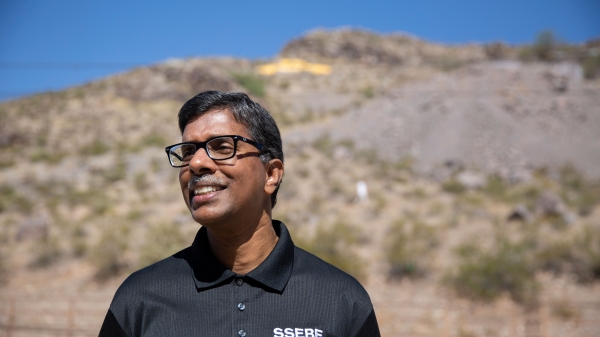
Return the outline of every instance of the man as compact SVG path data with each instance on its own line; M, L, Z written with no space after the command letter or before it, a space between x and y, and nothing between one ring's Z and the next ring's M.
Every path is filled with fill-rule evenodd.
M208 91L196 96L183 105L178 116L183 142L166 148L171 165L179 168L179 179L183 196L194 220L202 225L192 245L168 258L134 273L121 286L116 293L101 329L100 336L237 336L241 337L268 336L280 337L379 336L377 321L368 295L355 279L294 245L284 224L270 218L284 171L282 146L279 130L269 113L243 93L227 93Z

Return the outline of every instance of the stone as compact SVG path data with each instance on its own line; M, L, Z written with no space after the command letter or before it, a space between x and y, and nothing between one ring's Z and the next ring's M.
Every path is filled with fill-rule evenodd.
M533 216L531 212L529 211L525 205L521 204L515 206L507 218L508 221L517 221L530 222L533 220Z
M477 172L469 171L463 171L456 176L456 180L468 189L471 190L482 188L486 183L486 179L485 175Z
M538 198L536 202L536 213L541 216L561 216L567 211L566 206L560 197L556 194L550 191L544 191Z

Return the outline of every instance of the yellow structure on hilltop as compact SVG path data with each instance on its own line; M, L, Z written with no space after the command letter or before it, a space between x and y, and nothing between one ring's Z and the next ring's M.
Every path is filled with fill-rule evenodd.
M290 73L309 72L316 75L329 75L332 70L330 65L317 63L312 63L305 61L301 59L293 58L282 58L278 62L265 64L256 67L259 74L268 76L272 75L276 73Z

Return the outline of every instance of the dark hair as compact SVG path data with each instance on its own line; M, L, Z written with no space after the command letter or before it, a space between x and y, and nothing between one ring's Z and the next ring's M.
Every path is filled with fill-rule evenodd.
M230 111L236 120L247 128L254 140L264 145L260 158L265 165L269 160L276 158L283 162L284 158L280 133L275 121L270 114L261 106L257 103L251 100L246 94L239 92L231 92L205 91L195 96L186 102L179 111L178 118L179 127L182 134L186 126L208 111L225 108ZM276 196L280 186L279 185L271 196L271 206L274 207L277 201Z

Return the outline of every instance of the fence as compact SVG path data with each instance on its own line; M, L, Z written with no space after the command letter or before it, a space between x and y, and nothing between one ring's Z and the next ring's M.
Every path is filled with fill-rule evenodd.
M381 330L383 336L429 336L452 337L482 337L487 336L504 337L549 337L560 336L583 337L600 337L600 301L584 301L573 302L580 312L579 316L569 321L564 321L553 316L549 305L543 305L537 310L527 313L519 306L509 303L490 305L479 305L463 301L454 301L446 299L432 300L409 300L391 296L386 299L373 299ZM45 299L0 299L0 337L78 337L97 336L110 302L110 297L92 297L63 299L59 298Z
M0 309L0 337L9 337L49 336L56 337L78 337L97 336L102 322L110 303L111 302L104 297L99 299L89 298L52 299L30 300L16 300L11 298L0 301L3 305Z

